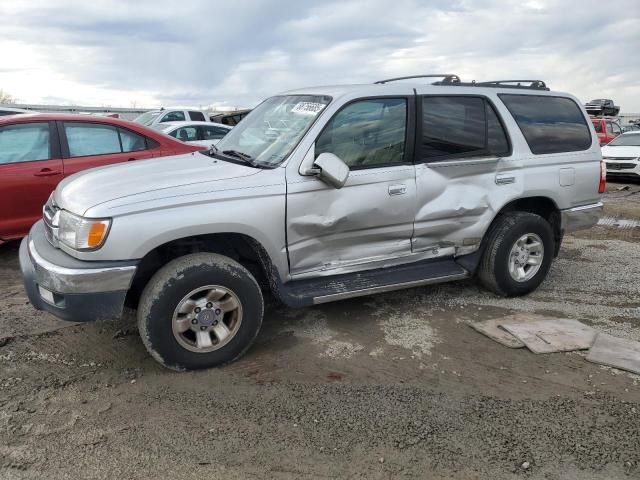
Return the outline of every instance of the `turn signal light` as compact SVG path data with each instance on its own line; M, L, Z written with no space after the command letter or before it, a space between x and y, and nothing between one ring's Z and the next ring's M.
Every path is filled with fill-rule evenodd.
M101 245L107 230L107 225L104 223L93 223L90 227L87 238L87 243L88 247L93 248L97 247Z

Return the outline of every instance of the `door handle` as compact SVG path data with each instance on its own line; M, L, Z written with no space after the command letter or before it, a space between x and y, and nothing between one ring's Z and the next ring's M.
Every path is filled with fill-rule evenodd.
M407 189L406 185L402 184L398 184L400 185L390 185L388 188L388 194L391 196L397 195L401 195L406 193Z
M504 185L511 184L515 183L516 180L515 175L509 174L497 174L495 178L495 181L496 185Z
M33 174L35 176L42 177L49 176L60 175L62 172L58 170L52 170L48 168L43 168L42 170Z
M130 158L126 161L133 161L137 159L134 157Z

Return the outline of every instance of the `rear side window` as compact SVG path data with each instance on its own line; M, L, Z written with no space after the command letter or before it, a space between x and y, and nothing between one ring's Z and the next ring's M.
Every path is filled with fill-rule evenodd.
M577 104L570 98L535 95L500 94L499 96L509 110L522 132L533 154L546 154L587 150L591 145L591 137L587 123Z
M422 100L422 113L421 158L428 161L434 161L452 158L462 158L478 156L508 155L510 151L509 143L502 124L490 103L482 97L464 96L424 96Z
M121 152L120 142L117 128L108 125L85 123L64 123L64 128L68 143L70 157L86 156L119 153Z
M192 121L204 121L206 120L204 114L201 112L193 111L189 111L189 115Z
M184 112L180 111L171 111L173 112L168 112L161 120L161 122L182 121L186 121L185 117Z
M227 134L229 130L224 128L219 127L212 125L210 126L201 126L203 140L216 140L221 139Z
M182 127L175 130L169 133L169 135L180 140L184 142L193 141L198 141L198 134L196 126L190 126L188 127Z
M596 133L602 133L602 124L599 120L598 122L593 122L593 125Z
M16 163L28 161L45 160L50 159L50 150L49 127L48 123L44 122L40 123L27 123L7 126L0 128L0 164Z

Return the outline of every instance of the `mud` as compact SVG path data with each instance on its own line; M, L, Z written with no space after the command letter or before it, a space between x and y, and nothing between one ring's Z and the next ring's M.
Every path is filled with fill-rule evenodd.
M0 339L0 401L0 479L118 478L231 479L260 478L356 478L567 479L640 478L640 377L585 362L584 353L536 355L524 349L508 349L469 328L468 323L520 312L530 312L574 318L613 335L640 340L640 228L607 221L590 231L568 236L547 280L540 289L525 298L505 299L488 294L472 282L427 287L294 310L268 302L263 327L253 348L241 360L224 368L181 374L164 369L147 354L138 335L132 311L122 321L75 325L61 322L28 306L19 281L16 244L0 245ZM617 219L640 221L640 184L620 192L613 183L605 199L606 216Z

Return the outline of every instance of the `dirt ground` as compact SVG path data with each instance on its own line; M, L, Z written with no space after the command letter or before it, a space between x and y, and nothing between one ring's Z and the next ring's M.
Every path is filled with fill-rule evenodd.
M73 325L31 309L20 285L16 243L0 246L0 339L0 408L0 479L143 479L348 478L575 479L640 478L640 377L586 362L584 353L536 355L524 349L508 349L477 333L468 323L523 311L578 319L612 335L640 340L640 185L610 184L606 199L606 216L596 228L567 237L547 280L538 291L524 298L504 299L485 292L469 281L343 301L298 311L270 304L258 342L241 361L224 368L192 373L167 372L149 357L138 336L132 313L120 322Z

